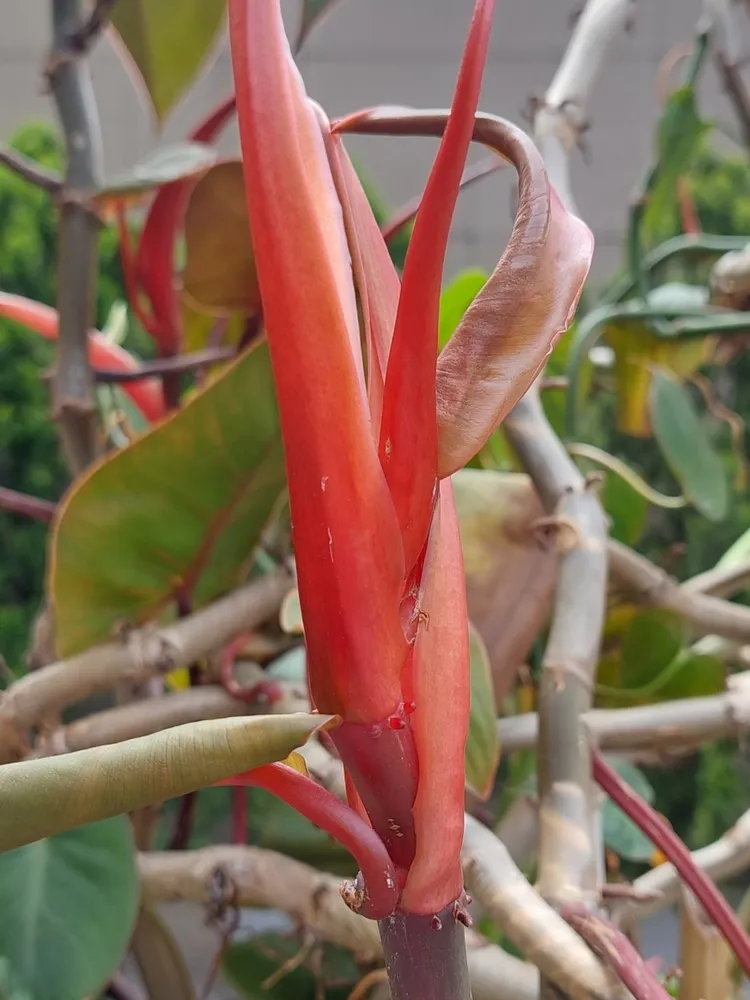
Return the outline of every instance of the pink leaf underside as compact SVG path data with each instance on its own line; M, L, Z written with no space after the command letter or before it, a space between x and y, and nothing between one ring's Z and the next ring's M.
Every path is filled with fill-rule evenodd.
M135 267L136 281L147 293L153 312L153 326L150 331L164 353L174 353L179 349L181 324L179 299L174 272L175 245L184 217L190 193L197 178L191 177L172 182L161 187L154 197L142 231ZM194 128L189 137L190 141L209 144L215 140L234 112L236 99L232 93L225 98Z
M263 788L283 800L311 822L322 829L341 844L355 859L360 867L369 899L368 915L379 919L391 913L398 903L399 889L394 866L382 842L369 824L352 809L327 790L308 777L281 762L262 766L217 783L221 785L248 785Z
M57 340L59 323L57 310L21 296L0 292L0 314L36 332L49 340ZM124 372L136 371L139 366L138 360L118 346L110 343L98 331L89 331L89 357L93 367ZM159 380L152 378L136 382L128 382L121 387L148 421L158 420L165 412Z
M399 672L408 651L398 615L403 574L403 555L395 512L373 440L366 394L354 290L342 216L323 142L321 114L308 100L288 48L278 3L247 4L242 0L230 0L229 14L238 112L251 229L284 437L301 607L305 621L311 689L317 708L360 721L379 720L393 711L400 698Z
M385 381L379 444L380 456L394 501L402 533L406 571L411 570L423 548L432 516L437 473L438 435L436 420L436 358L440 291L447 241L473 127L488 48L495 0L477 0L458 76L451 113L417 213L405 261L401 291Z
M420 621L415 647L412 679L415 708L411 718L419 762L419 782L413 813L416 831L416 854L403 891L401 908L420 913L437 912L461 894L462 876L459 860L463 831L465 763L464 750L467 736L470 706L469 633L461 544L451 482L446 479L440 483L439 497L430 532L418 602Z

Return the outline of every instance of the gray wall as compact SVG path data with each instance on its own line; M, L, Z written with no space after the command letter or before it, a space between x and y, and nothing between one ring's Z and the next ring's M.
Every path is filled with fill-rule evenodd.
M473 0L343 0L311 37L300 61L310 93L333 115L380 102L432 107L448 104ZM604 278L618 261L626 198L647 163L657 105L655 100L657 67L671 46L691 39L702 0L639 0L633 32L618 40L599 79L590 109L591 128L587 137L588 163L576 154L573 185L580 209L597 237L596 275ZM545 91L569 37L569 17L579 0L497 0L497 14L481 107L522 123L522 110L531 95ZM31 118L50 117L52 108L41 86L40 68L48 41L48 0L0 0L0 137L8 137L17 126ZM158 141L131 83L106 40L97 47L92 62L103 125L108 171L119 170L143 155ZM490 266L497 260L509 227L512 197L509 173L486 180L462 196L451 241L446 273L474 264ZM434 144L427 140L351 139L351 149L366 166L393 206L415 194L424 182ZM231 73L225 44L218 58L168 124L166 138L180 138L191 122L229 89ZM704 111L732 118L711 74L704 85ZM283 0L290 24L296 23L298 0ZM224 149L235 149L237 135L227 134Z

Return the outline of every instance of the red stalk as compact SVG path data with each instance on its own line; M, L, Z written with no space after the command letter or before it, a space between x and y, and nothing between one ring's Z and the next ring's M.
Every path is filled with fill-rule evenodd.
M669 1000L669 995L637 950L621 930L610 921L590 913L582 906L571 906L563 908L562 915L600 957L609 965L636 1000Z
M416 562L426 540L435 499L438 458L436 410L436 368L439 303L442 273L449 231L465 161L473 131L494 8L493 0L477 0L460 69L451 113L418 210L405 261L401 291L385 382L379 453L400 522L407 575ZM415 454L415 434L421 443Z
M700 903L734 952L745 974L750 976L750 940L736 915L718 889L703 871L696 866L687 847L656 811L635 792L599 754L593 754L593 774L596 781L605 792L615 803L639 828L668 859Z
M369 825L335 796L309 778L285 764L278 763L263 766L217 783L221 785L243 785L263 788L286 802L311 822L325 831L340 843L355 859L360 867L365 886L366 902L358 911L376 919L385 917L392 912L398 903L399 889L394 866L381 840Z
M34 331L49 340L58 339L58 315L55 309L21 296L0 292L0 314ZM93 367L129 372L138 370L139 362L130 354L118 346L110 343L98 331L90 331L89 336L89 356ZM153 421L163 416L165 411L158 380L152 378L123 385L123 390L148 420Z
M35 497L0 486L0 511L11 513L31 518L46 523L53 521L56 510L56 504L46 500Z
M237 845L245 845L247 842L247 787L235 786L231 788L232 816L232 842Z

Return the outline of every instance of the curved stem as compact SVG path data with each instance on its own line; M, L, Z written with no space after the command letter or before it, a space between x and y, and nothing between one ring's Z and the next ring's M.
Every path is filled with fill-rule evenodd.
M653 808L636 793L598 753L593 755L593 769L594 779L616 804L663 853L674 866L680 876L695 895L735 954L746 975L750 975L750 940L735 914L711 880L696 865L688 848Z
M358 884L346 897L352 908L363 915L378 919L386 917L393 912L397 904L400 892L395 869L383 843L373 829L350 808L325 789L306 776L284 764L268 764L218 783L224 785L248 785L265 789L284 801L317 826L324 830L350 852L359 865L364 883L364 892Z

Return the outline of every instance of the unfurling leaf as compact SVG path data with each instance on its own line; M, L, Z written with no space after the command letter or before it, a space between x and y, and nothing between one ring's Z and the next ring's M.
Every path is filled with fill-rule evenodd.
M172 0L125 0L113 6L111 20L142 81L159 122L163 122L172 108L189 88L198 70L205 61L218 38L224 19L226 0L181 0L180 4Z
M178 599L195 609L238 583L285 484L284 459L268 351L264 342L245 352L232 366L170 418L126 448L104 460L74 486L61 505L54 535L50 576L58 619L57 642L59 655L70 655L107 638L118 620L141 624L170 608Z
M7 851L58 833L183 795L253 768L282 759L307 740L310 735L331 723L331 716L300 714L202 720L112 745L3 765L0 769L0 798L5 806L0 813L0 852Z
M488 654L480 635L474 627L470 626L471 688L471 707L468 738L465 751L466 773L466 784L480 799L486 800L491 793L500 754L491 669Z
M139 889L130 824L124 815L58 834L0 855L0 909L7 917L0 922L0 955L7 959L19 981L35 1000L76 1000L97 994L124 956L138 910Z
M254 315L260 308L260 295L251 240L241 161L235 160L215 165L198 181L191 193L185 218L186 263L183 275L184 290L200 310L216 314L239 313Z
M719 521L725 516L728 503L727 477L721 458L713 448L704 425L694 406L687 389L665 369L654 369L650 396L651 415L655 437L673 474L680 484L687 499L709 520Z
M484 641L491 664L496 702L498 706L514 684L518 668L523 665L534 641L549 615L557 577L557 558L554 541L535 528L545 512L529 478L524 475L502 473L490 470L463 469L452 477L459 519L466 577L469 617Z

